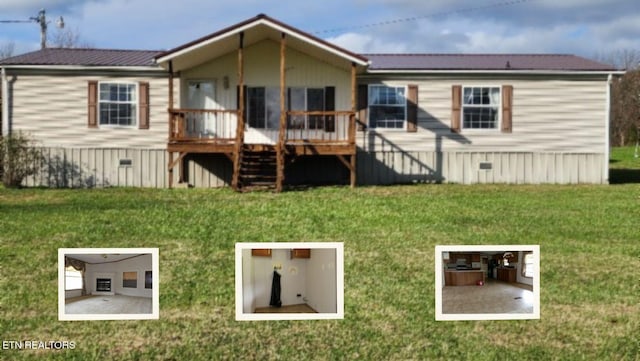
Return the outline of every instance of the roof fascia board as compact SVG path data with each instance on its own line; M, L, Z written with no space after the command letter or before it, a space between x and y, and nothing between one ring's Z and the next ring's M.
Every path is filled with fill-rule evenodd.
M408 70L374 70L368 69L366 74L375 75L383 75L387 74L400 75L409 75L418 74L422 75L437 74L498 74L521 75L607 75L611 74L616 75L623 75L625 71L563 71L541 70L511 70L507 71L503 70Z
M71 71L113 71L117 72L120 71L143 72L167 72L163 68L156 66L115 66L87 66L65 65L0 65L0 68L10 69L39 70Z
M225 32L216 36L180 50L174 53L155 59L156 63L163 63L174 59L191 51L232 36L238 34L258 25L266 25L279 31L314 45L324 50L362 66L367 66L368 62L337 50L324 44L318 42L308 37L268 20L268 19L261 18Z

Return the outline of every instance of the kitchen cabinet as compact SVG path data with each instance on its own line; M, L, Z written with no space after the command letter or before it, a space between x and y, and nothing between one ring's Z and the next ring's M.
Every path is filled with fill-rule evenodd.
M252 249L251 252L252 252L252 256L263 257L271 257L272 255L272 250L270 249Z
M296 258L310 258L311 254L311 249L292 249L291 252L291 259Z
M478 281L485 282L484 272L477 270L445 270L445 286L458 286L477 285Z
M480 254L478 253L474 254L472 254L471 257L471 261L474 262L479 262L481 261L480 256Z
M499 267L497 270L497 279L505 282L509 282L513 283L516 282L516 269L514 268L509 268Z

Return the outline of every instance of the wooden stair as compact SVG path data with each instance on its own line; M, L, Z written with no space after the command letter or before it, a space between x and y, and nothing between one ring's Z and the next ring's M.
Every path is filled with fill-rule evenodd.
M240 160L238 179L238 190L244 192L255 190L278 190L277 181L277 170L278 164L276 147L269 145L245 145L243 147Z

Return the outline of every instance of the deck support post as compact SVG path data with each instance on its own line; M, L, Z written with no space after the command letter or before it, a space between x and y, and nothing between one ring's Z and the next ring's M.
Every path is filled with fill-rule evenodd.
M169 61L168 67L169 77L168 82L169 87L169 91L168 118L169 123L168 130L168 139L170 143L172 141L173 133L173 119L174 97L173 91L174 89L173 66L172 61ZM173 183L173 153L168 150L168 187L172 189Z
M236 136L233 157L233 164L232 187L234 190L238 191L240 186L239 182L241 162L242 162L242 152L244 140L245 114L244 108L245 106L244 93L245 95L244 86L244 61L243 57L244 37L244 32L240 32L239 36L238 59L238 106L236 132Z
M349 117L349 144L353 152L351 156L350 163L350 187L354 188L356 184L356 161L357 149L355 140L356 136L356 129L355 114L357 110L356 90L357 88L356 72L357 72L356 64L352 61L351 68L351 111L352 113Z
M277 163L276 184L276 192L281 192L284 180L285 143L286 123L286 118L287 118L285 105L286 87L286 39L285 32L281 33L280 50L280 121L278 142L276 148Z
M169 151L168 152L168 187L171 189L173 186L173 152Z

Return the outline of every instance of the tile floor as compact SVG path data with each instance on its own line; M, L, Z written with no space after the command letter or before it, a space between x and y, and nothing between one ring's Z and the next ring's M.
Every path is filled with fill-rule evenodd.
M74 302L67 303L65 306L65 314L148 314L152 313L152 298L144 297L138 297L119 295L113 296L93 296L84 298Z
M491 279L488 279L484 286L445 286L442 291L442 314L475 314L490 313L494 314L515 313L533 313L533 293L530 289L514 286L507 283Z

